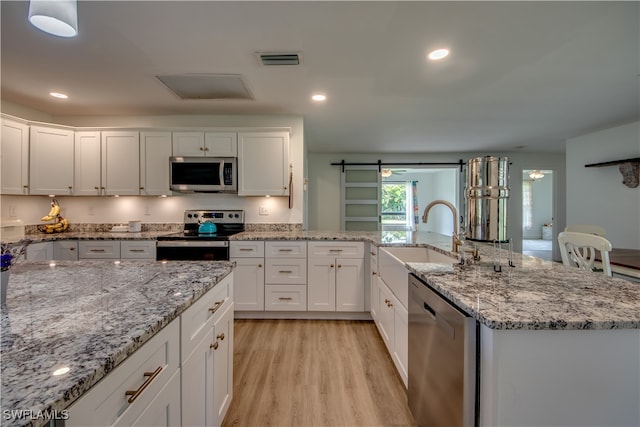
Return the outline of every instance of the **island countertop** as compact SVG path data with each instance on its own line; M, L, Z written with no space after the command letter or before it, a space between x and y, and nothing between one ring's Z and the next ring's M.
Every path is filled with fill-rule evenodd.
M19 262L11 269L7 303L2 309L1 328L1 360L3 425L29 425L30 419L8 421L3 411L7 410L60 411L68 406L143 344L232 271L233 263L225 262L89 261L57 261L51 265L47 262ZM69 373L58 376L51 376L60 367L70 367ZM33 425L41 425L44 420L33 420Z

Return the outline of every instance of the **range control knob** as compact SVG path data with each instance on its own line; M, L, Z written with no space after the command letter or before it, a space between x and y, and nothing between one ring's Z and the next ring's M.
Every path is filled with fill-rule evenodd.
M236 213L234 216L235 218L239 218L239 214Z

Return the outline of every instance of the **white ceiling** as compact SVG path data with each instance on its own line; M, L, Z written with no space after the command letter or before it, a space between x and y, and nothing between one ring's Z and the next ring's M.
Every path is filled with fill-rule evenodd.
M640 118L640 2L273 2L163 1L78 1L79 37L68 39L49 36L27 22L28 2L1 1L1 98L57 116L89 115L240 114L283 114L304 116L305 141L312 152L367 152L390 153L476 151L563 151L565 139ZM241 75L254 100L181 100L153 77L158 74L213 73ZM301 51L303 60L302 66L268 68L260 65L254 53L261 51ZM428 50L445 46L453 52L448 59L436 63L425 60ZM310 95L320 90L329 97L322 105L310 102ZM69 93L70 99L60 102L47 96L53 90Z

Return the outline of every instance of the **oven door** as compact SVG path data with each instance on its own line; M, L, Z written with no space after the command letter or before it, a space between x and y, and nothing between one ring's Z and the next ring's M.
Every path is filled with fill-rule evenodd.
M229 260L229 241L196 241L174 240L159 240L157 243L156 260L183 260L206 261L214 261Z

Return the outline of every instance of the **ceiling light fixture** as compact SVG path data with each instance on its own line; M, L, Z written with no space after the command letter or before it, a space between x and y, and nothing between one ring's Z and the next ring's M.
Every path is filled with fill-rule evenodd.
M531 170L528 175L532 180L537 181L541 179L545 176L543 172L539 170Z
M68 95L64 94L65 93L53 92L49 92L50 96L61 99L68 99Z
M77 15L77 0L31 0L29 6L28 18L30 23L39 29L50 34L62 37L73 37L78 34Z
M389 169L382 169L381 172L381 176L385 178L390 177L392 175L392 171Z
M315 94L311 96L312 100L317 102L321 102L326 100L326 95L322 94Z
M449 50L447 49L436 49L428 54L428 58L432 60L439 60L444 58L448 56L449 54Z

